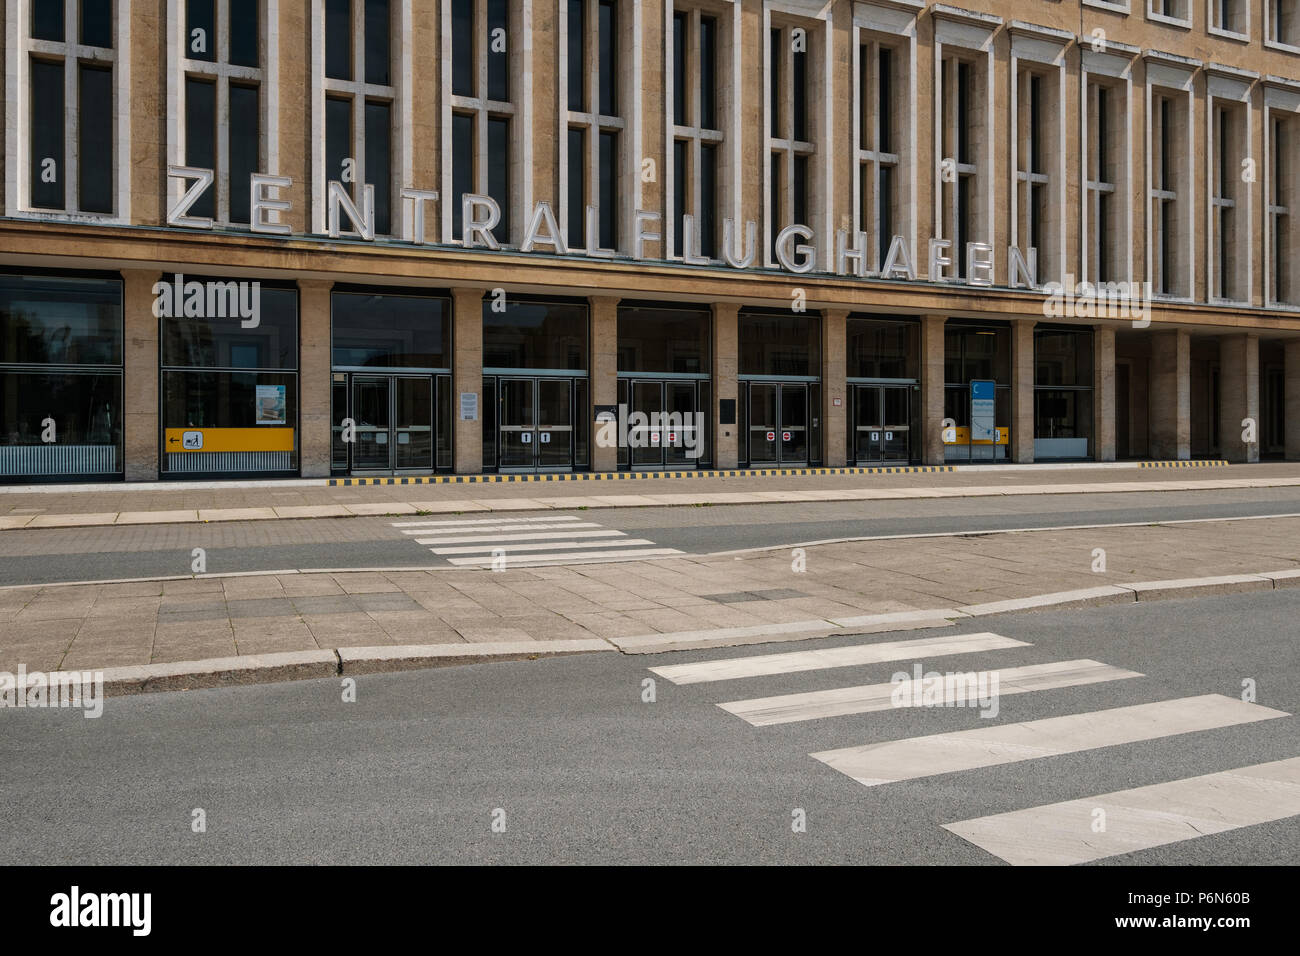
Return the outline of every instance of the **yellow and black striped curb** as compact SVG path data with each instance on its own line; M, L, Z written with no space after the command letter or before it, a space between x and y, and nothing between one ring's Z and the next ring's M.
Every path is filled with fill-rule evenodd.
M1227 466L1229 461L1221 459L1202 459L1197 460L1153 461L1144 461L1139 463L1139 468L1190 468Z
M340 487L376 485L400 485L486 483L629 480L675 478L691 478L809 476L907 474L953 472L958 469L951 465L930 466L760 469L613 472L596 472L520 474L449 475L358 478L329 478L329 487Z

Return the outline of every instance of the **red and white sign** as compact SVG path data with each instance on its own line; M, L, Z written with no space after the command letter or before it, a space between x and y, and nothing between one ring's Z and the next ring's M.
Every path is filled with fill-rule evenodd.
M671 443L675 443L677 440L675 432L668 432L668 441Z
M786 442L791 441L791 432L785 430L782 434L782 440Z
M652 431L651 434L651 443L658 443L660 439L659 431Z
M770 442L775 441L775 431L768 431L766 434L766 440Z

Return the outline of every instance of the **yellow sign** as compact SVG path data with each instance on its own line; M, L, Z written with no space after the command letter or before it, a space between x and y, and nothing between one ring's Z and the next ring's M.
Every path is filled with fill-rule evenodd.
M166 452L276 452L293 451L295 436L294 428L280 427L253 428L166 428L165 433Z
M995 443L985 440L970 441L968 426L958 426L953 428L943 429L943 433L945 437L944 444L951 445L964 445L968 444L979 445L990 445L994 444L1009 445L1009 428L1002 426L997 426L997 439ZM952 440L947 440L948 434L954 434Z

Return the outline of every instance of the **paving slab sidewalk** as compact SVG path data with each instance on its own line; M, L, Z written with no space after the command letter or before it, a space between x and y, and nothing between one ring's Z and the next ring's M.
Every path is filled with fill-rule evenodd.
M959 608L975 614L1012 609L1025 599L1049 593L1089 591L1090 599L1145 600L1207 592L1184 579L1218 578L1210 592L1262 589L1300 584L1300 517L1257 520L829 544L807 548L801 572L789 551L677 557L647 561L489 571L419 571L243 574L91 585L51 585L0 589L0 671L98 669L356 648L400 648L439 644L453 660L481 656L490 647L545 653L556 642L585 641L587 649L610 644L625 650L744 643L829 633L856 633L862 617ZM1105 550L1105 573L1093 572L1097 547ZM921 614L914 626L943 623ZM393 659L412 656L393 649Z

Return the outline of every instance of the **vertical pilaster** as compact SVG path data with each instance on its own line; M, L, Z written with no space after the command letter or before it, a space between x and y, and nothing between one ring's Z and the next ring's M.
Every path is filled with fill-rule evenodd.
M945 459L945 449L943 444L941 423L944 416L944 371L945 349L944 333L946 318L941 315L926 315L921 318L920 372L922 393L921 404L921 421L912 423L913 432L919 435L921 463L932 465L943 464Z
M1107 462L1116 461L1116 434L1115 343L1115 329L1109 326L1097 326L1094 331L1094 376L1092 440L1094 461Z
M589 406L576 411L585 417L585 423L575 422L575 427L589 428L594 421L594 405L613 405L617 403L617 321L618 297L589 297L591 324L589 383ZM597 472L616 472L618 465L618 442L601 441L600 437L605 430L592 428L592 433L596 437L591 446L591 470ZM617 434L617 428L607 430Z
M323 280L303 280L298 283L299 291L300 350L301 358L300 377L299 448L301 473L303 477L327 477L330 472L332 453L332 412L331 283Z
M161 273L154 270L123 270L123 311L124 333L123 375L124 399L123 417L124 441L124 474L127 481L155 481L159 474L159 320L153 313L153 287L161 279Z
M1017 463L1032 463L1034 459L1034 334L1035 319L1015 319L1012 324L1011 385L1012 401L1010 447L1011 460Z
M823 364L822 377L823 463L829 467L843 467L846 463L846 415L847 399L846 376L846 322L848 311L844 309L823 310L822 333L822 348Z
M457 474L473 474L481 472L483 467L482 424L484 399L482 369L483 289L456 288L452 291L453 327L453 449L454 469ZM479 417L474 421L461 420L461 396L468 393L475 394Z
M1150 451L1153 458L1159 460L1185 460L1190 458L1191 433L1190 420L1190 334L1183 330L1157 332L1152 339L1152 349L1150 383Z
M720 402L729 399L735 402L738 398L738 305L729 303L715 303L713 307L713 374L712 391L713 397L714 453L715 467L722 469L735 468L738 462L739 434L738 424L720 424Z
M1257 462L1259 458L1259 357L1258 336L1253 334L1237 334L1223 337L1219 341L1220 359L1219 443L1221 456L1233 462ZM1243 437L1253 437L1254 441L1244 441Z

